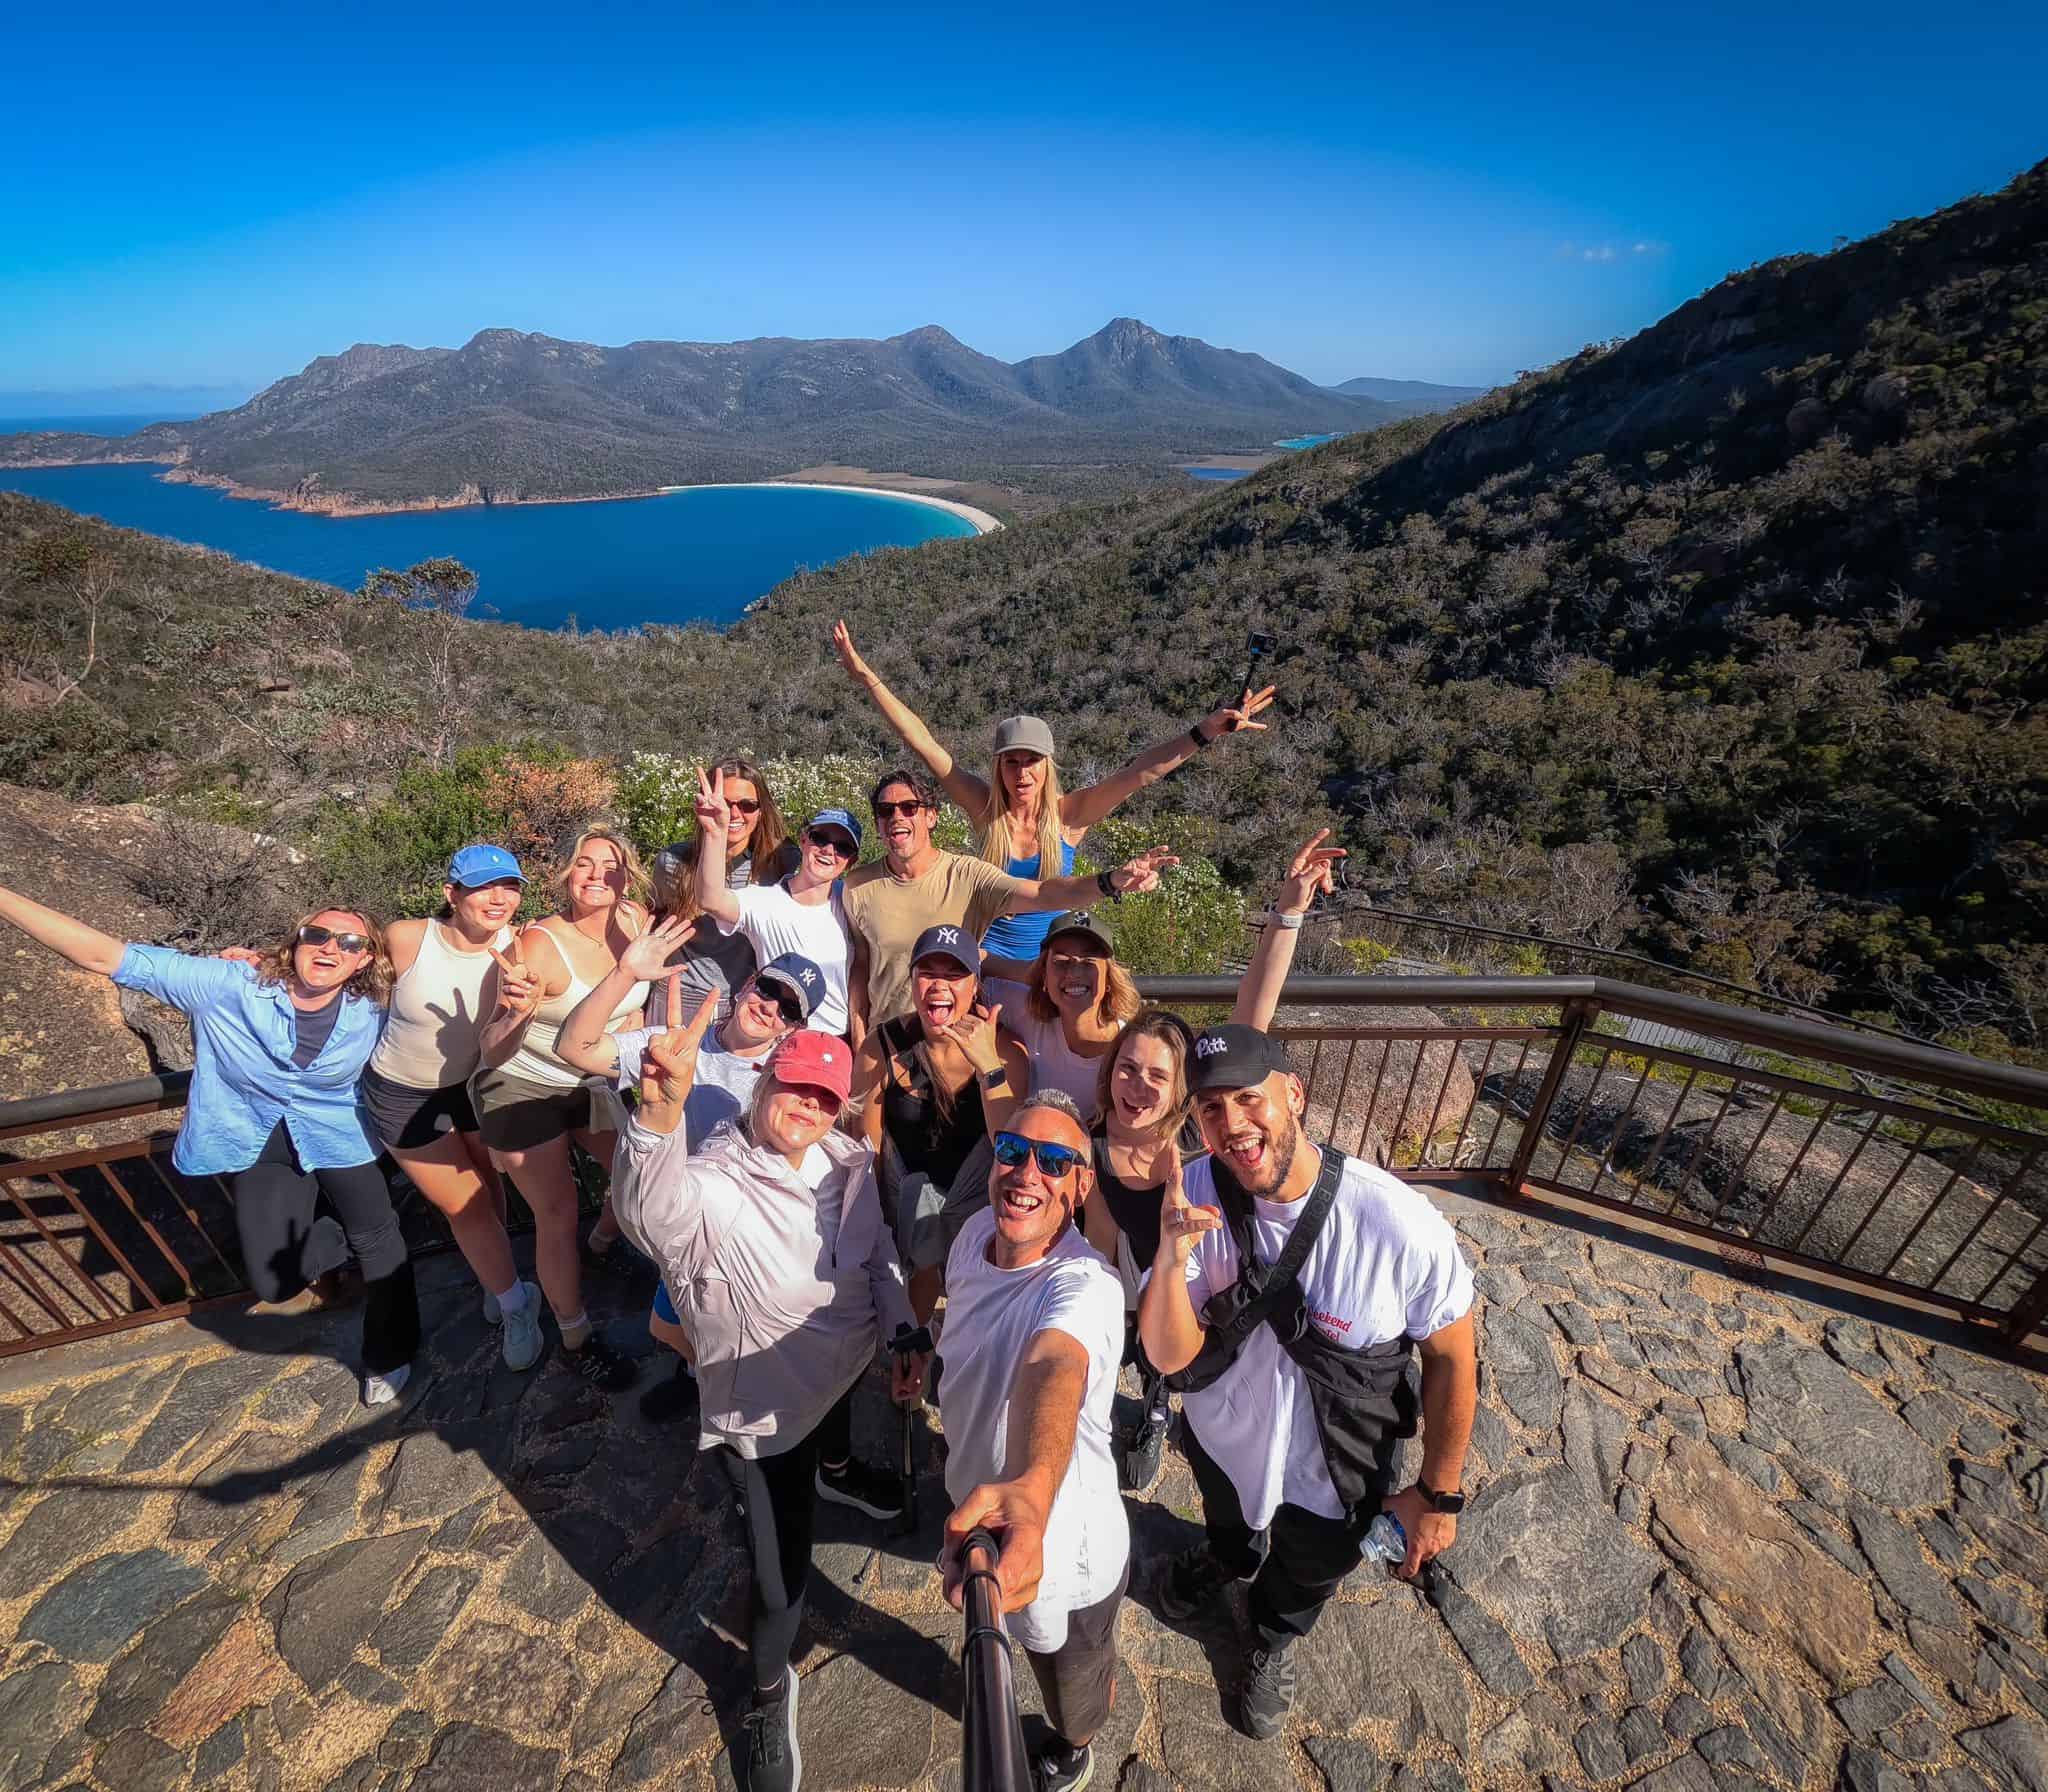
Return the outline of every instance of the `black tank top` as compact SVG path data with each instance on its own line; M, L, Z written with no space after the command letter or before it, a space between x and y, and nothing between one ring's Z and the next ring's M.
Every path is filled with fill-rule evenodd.
M881 1030L887 1069L883 1100L884 1126L907 1171L923 1173L939 1184L949 1184L986 1132L980 1080L974 1076L954 1095L950 1116L943 1117L929 1074L914 1048L922 1038L922 1027L913 1015L885 1022ZM895 1072L900 1057L911 1086L905 1089Z
M1111 1169L1106 1128L1100 1125L1091 1134L1093 1164L1098 1188L1117 1227L1130 1242L1134 1258L1141 1271L1150 1266L1157 1254L1160 1240L1160 1213L1164 1183L1139 1188L1120 1180ZM1184 1166L1204 1150L1199 1131L1191 1120L1183 1129L1179 1142Z

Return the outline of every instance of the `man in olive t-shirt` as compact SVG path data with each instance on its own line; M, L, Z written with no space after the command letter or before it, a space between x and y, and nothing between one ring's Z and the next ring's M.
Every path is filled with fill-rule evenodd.
M1110 872L1045 879L1018 878L983 859L943 851L931 843L939 795L923 772L897 769L884 775L871 794L871 809L887 856L851 871L843 882L843 901L854 948L849 995L858 1026L871 1027L909 1010L910 948L927 927L956 924L977 940L993 920L1006 913L1084 908L1101 899L1149 889L1177 858L1156 847Z

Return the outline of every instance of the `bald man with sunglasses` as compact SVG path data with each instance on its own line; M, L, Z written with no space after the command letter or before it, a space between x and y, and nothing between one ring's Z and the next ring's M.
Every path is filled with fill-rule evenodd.
M1117 1665L1117 1621L1128 1578L1129 1532L1111 1449L1111 1412L1123 1348L1123 1293L1117 1274L1083 1236L1077 1216L1092 1186L1088 1135L1070 1096L1050 1089L1026 1099L994 1138L988 1206L968 1220L948 1257L939 1403L948 1446L945 1481L957 1507L947 1521L945 1561L949 1599L960 1605L958 1553L969 1531L986 1524L1002 1542L998 1574L1013 1635L1027 1652L1054 1734L1033 1765L1042 1792L1079 1792L1092 1775L1091 1745L1112 1707Z

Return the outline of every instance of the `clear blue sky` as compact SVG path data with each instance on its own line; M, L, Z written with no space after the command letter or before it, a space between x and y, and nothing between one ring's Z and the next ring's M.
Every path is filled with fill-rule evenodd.
M1738 266L1869 231L2003 181L2048 152L2048 8L2015 4L1525 5L1385 13L1368 5L945 8L654 7L134 8L16 13L0 78L10 168L0 187L0 393L82 394L147 383L249 390L356 340L454 345L490 325L592 340L889 334L932 321L1005 360L1061 348L1120 314L1266 356L1328 383L1359 374L1487 383L1647 324Z

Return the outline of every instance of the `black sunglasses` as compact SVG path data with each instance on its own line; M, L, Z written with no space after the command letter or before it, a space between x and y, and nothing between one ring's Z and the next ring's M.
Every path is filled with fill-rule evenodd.
M298 929L296 938L299 945L318 946L331 943L345 953L361 953L371 950L371 941L364 934L348 931L338 931L314 924L305 924Z
M858 850L853 842L844 835L810 829L806 836L813 844L830 851L843 858L853 858Z
M896 816L911 817L928 806L922 799L912 799L894 802L878 802L872 805L872 811L878 821L885 821Z
M755 799L736 799L728 799L728 806L732 812L745 816L757 815L761 808L761 803Z
M1007 1168L1017 1168L1034 1155L1040 1173L1050 1179L1062 1179L1084 1160L1086 1154L1074 1148L1051 1142L1033 1140L1008 1131L996 1133L993 1143L993 1154L997 1163Z
M797 1000L787 993L757 981L754 992L758 997L771 1001L785 1021L793 1027L801 1025L806 1017Z

